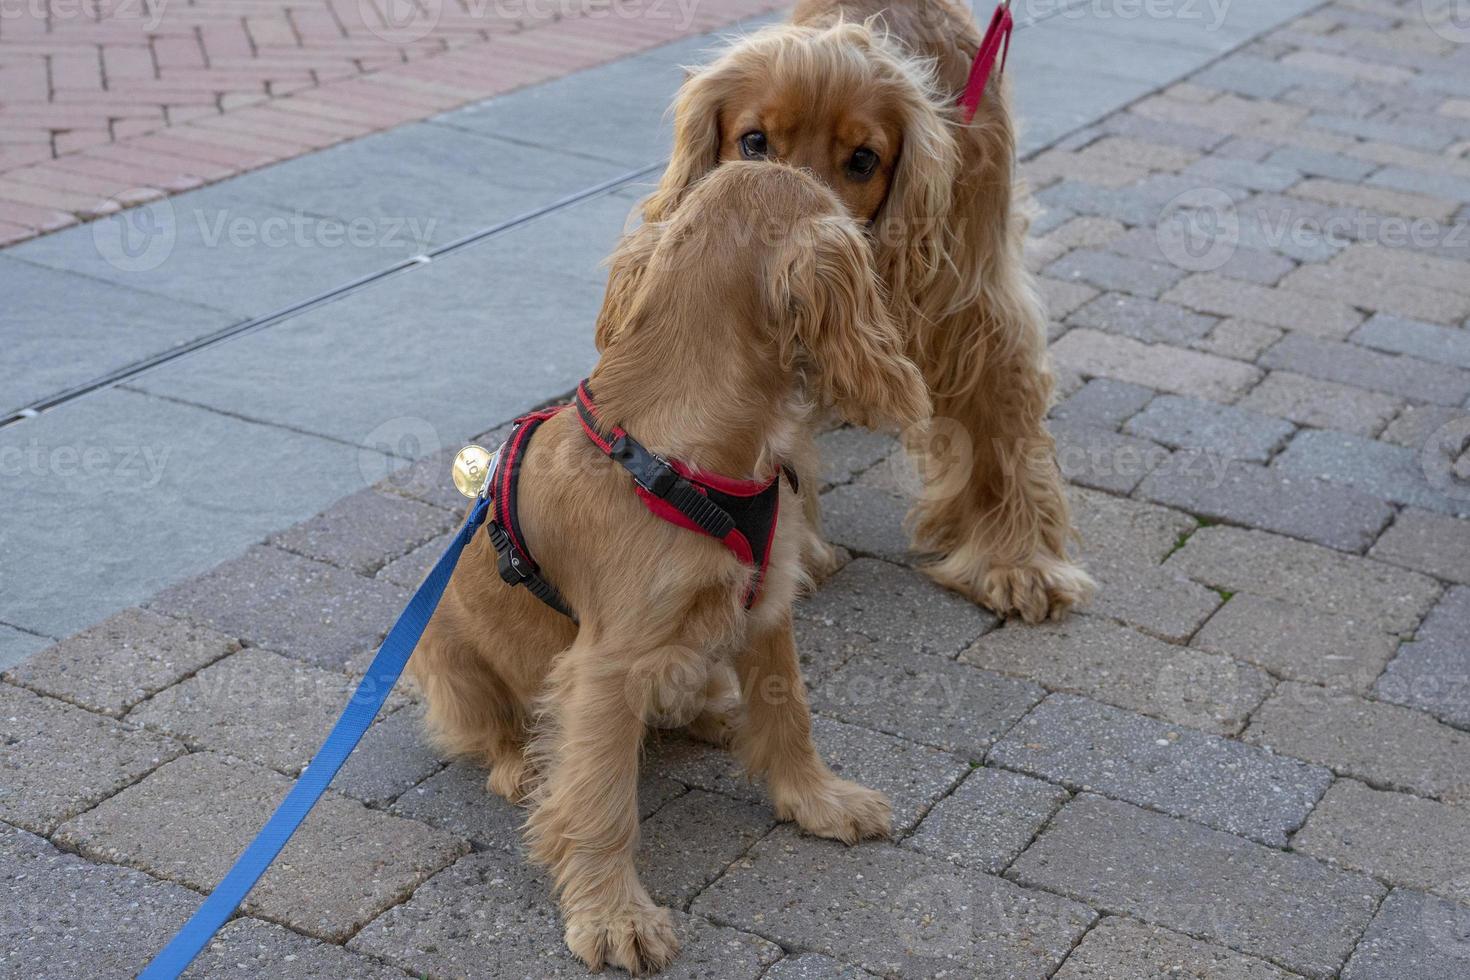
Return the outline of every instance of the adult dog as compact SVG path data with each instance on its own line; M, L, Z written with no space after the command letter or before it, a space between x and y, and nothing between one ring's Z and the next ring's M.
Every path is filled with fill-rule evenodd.
M1014 176L1015 132L1005 78L992 78L972 122L963 123L957 104L982 36L965 8L950 0L801 0L790 22L745 37L686 80L675 102L675 146L671 162L642 211L646 222L668 217L699 178L725 161L775 159L813 172L835 191L855 218L867 222L895 315L904 326L908 353L923 370L932 395L936 422L923 437L908 440L927 482L911 516L916 546L936 557L925 567L931 578L1004 614L1018 614L1030 623L1057 616L1089 596L1095 583L1068 555L1070 512L1044 420L1053 390L1042 309L1021 255L1027 221L1026 195ZM817 539L810 549L818 569L831 550ZM818 527L814 495L807 495L813 526Z
M442 749L491 765L490 788L515 801L529 794L530 856L551 870L561 898L567 944L593 970L611 962L636 974L665 967L679 947L667 911L656 906L637 877L639 757L645 728L730 719L727 703L704 703L707 689L721 694L733 666L745 706L727 737L751 776L763 776L777 815L814 834L850 842L889 832L889 803L881 794L835 776L817 755L792 633L792 604L804 576L800 561L805 515L780 471L795 447L810 442L818 405L831 405L853 421L915 426L929 413L925 386L881 297L870 243L828 187L791 167L745 162L709 175L667 222L642 226L619 247L640 254L635 281L613 272L601 319L615 334L579 395L578 408L529 415L502 451L494 479L495 524L469 544L410 665L428 701L428 726ZM763 500L764 518L716 530L680 519L733 506L730 497ZM510 546L531 569L538 595L503 581Z

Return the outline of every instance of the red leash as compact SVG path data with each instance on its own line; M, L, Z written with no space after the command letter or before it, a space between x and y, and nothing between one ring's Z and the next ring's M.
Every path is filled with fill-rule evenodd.
M966 125L971 121L978 107L996 62L997 54L1000 58L1000 71L1004 71L1010 39L1014 24L1010 9L1011 0L1002 0L993 15L976 55L963 93L959 102L963 113L962 118Z

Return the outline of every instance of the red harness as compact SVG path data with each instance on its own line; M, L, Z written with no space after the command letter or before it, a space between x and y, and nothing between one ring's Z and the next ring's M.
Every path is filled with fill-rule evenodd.
M585 379L578 387L575 405L584 433L606 455L630 472L636 493L651 513L673 525L715 538L755 572L744 601L747 610L757 603L768 564L779 511L779 472L764 482L736 479L701 471L651 452L619 426L605 426ZM561 406L529 414L516 420L511 433L498 453L489 485L493 500L487 530L499 556L499 574L510 586L525 585L536 597L575 621L577 617L557 591L544 577L528 550L519 524L516 502L521 464L532 435L543 422L572 406ZM781 469L795 490L796 476L784 465Z
M970 123L977 110L998 55L1000 60L1000 71L1003 72L1014 22L1009 8L1011 0L1002 0L994 13L973 62L966 86L959 100L964 124Z

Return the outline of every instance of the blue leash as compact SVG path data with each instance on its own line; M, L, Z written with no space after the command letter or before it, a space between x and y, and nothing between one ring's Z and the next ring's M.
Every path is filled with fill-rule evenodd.
M388 634L337 724L273 815L205 901L168 944L139 976L141 980L172 980L179 977L227 921L299 827L365 733L398 680L440 600L464 547L487 516L490 500L481 497L465 523L411 599Z

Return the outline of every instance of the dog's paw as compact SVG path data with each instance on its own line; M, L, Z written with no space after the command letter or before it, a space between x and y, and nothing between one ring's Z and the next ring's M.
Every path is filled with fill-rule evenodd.
M784 795L775 801L777 818L784 820L794 820L807 833L852 844L864 839L888 837L891 829L891 809L887 797L882 793L834 776L829 776L808 790Z
M816 532L809 529L803 545L802 566L814 587L822 584L844 565L850 556L843 550L826 541Z
M1068 561L1047 555L1038 555L1025 564L988 564L983 560L957 553L923 569L934 581L983 605L1002 617L1018 616L1030 625L1062 618L1071 608L1085 603L1095 591L1096 583L1083 568Z
M568 948L594 972L609 964L620 967L636 977L658 972L670 964L681 948L668 911L647 901L638 901L622 906L601 910L572 913L568 916L565 937Z
M487 789L515 805L525 799L529 790L530 778L528 766L523 756L518 755L503 757L492 763L490 773L487 779Z

